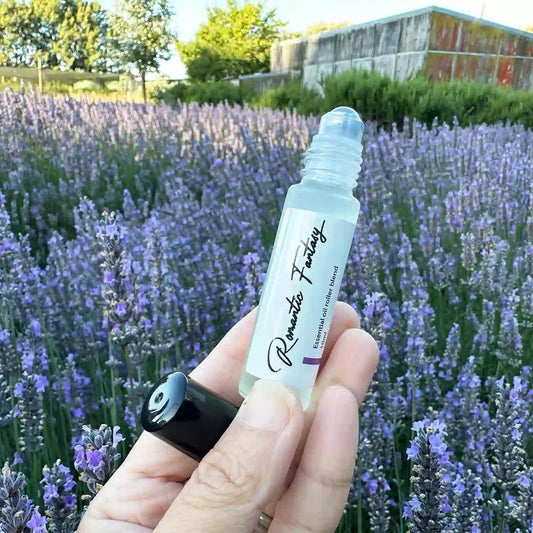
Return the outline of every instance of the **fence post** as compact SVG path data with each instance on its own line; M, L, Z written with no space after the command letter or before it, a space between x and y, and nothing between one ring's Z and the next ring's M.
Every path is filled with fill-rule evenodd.
M38 79L39 88L41 93L43 92L43 88L42 69L42 61L40 55L37 59Z

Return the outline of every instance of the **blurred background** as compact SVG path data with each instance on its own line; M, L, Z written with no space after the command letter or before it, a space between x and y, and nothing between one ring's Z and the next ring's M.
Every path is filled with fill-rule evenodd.
M45 92L136 100L217 102L222 100L275 107L294 106L302 113L319 113L335 101L321 106L318 98L325 96L325 85L346 71L370 71L383 77L364 78L366 84L386 84L388 80L403 82L414 78L435 81L472 80L497 87L531 90L533 84L533 4L515 0L507 2L443 0L436 8L421 0L366 2L309 0L305 4L295 1L241 2L221 0L172 2L168 0L102 0L1 0L0 5L0 86L34 86ZM372 111L368 116L385 122L392 117L373 117ZM410 98L419 98L420 86ZM391 107L389 101L378 107Z

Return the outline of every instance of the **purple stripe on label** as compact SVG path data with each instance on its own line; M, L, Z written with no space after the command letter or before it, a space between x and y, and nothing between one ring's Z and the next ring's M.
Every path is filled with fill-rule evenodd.
M319 365L321 361L321 358L304 357L303 362L303 364L315 365Z

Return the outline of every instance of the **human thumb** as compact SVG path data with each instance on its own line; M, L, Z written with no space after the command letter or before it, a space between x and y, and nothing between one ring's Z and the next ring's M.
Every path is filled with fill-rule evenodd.
M303 411L299 400L290 389L278 383L258 381L241 407L235 419L218 443L201 462L156 529L154 533L198 532L205 533L247 533L253 531L262 510L281 488L294 455L303 426Z

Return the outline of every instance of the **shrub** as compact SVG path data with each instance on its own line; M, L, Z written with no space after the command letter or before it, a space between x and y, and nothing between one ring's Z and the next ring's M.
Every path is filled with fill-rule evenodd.
M178 82L166 88L156 87L151 95L151 96L155 101L160 103L163 102L172 105L179 101L185 101L185 96L188 84L183 82Z
M113 92L118 92L122 90L122 83L118 80L114 80L116 81L112 81L105 84L105 88L110 91Z
M533 93L506 88L497 88L492 85L468 80L460 80L452 82L437 82L432 84L422 76L403 81L397 81L375 72L347 71L339 75L328 78L324 83L325 108L329 109L341 105L348 105L358 110L365 120L372 120L383 126L389 127L392 123L402 124L404 117L416 118L429 126L434 122L451 124L455 117L461 125L485 123L490 124L508 120L515 123L520 123L528 127L533 127Z
M285 86L271 89L257 96L253 103L259 107L266 107L274 109L295 109L300 114L304 115L319 114L323 112L325 108L324 100L318 93L304 87L298 82L293 82Z
M154 100L174 105L179 101L187 103L190 102L196 102L200 104L216 104L222 102L227 102L232 105L236 104L242 105L247 101L251 101L255 95L252 88L235 85L231 83L222 81L223 82L203 83L190 83L179 82L166 89L159 90L154 93Z
M80 80L82 81L75 82L73 86L74 91L85 92L89 92L102 91L104 90L103 86L99 82L92 80Z

